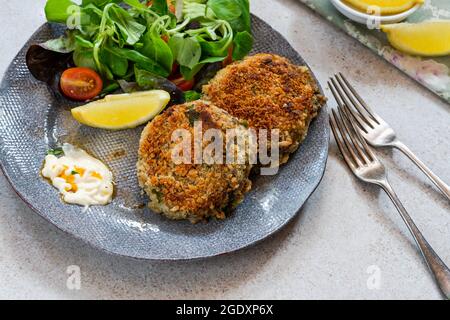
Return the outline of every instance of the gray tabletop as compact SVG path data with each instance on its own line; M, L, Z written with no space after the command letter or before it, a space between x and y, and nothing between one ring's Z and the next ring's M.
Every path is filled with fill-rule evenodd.
M32 212L16 195L1 174L0 183L0 298L98 299L208 299L432 299L441 299L440 295L406 228L386 195L375 188L360 184L349 172L342 161L332 140L329 161L323 181L293 223L273 237L254 247L226 256L194 262L156 263L137 261L111 256L96 250L57 230ZM344 72L379 113L392 124L404 142L445 181L450 182L450 106L392 67L351 38L339 31L295 0L273 0L269 1L252 1L252 11L265 20L284 35L308 62L324 87L328 76L339 71ZM424 175L396 151L382 151L381 156L388 167L393 185L423 232L445 261L450 265L450 206ZM26 40L44 21L43 7L46 0L25 0L19 8L12 1L0 5L0 76Z

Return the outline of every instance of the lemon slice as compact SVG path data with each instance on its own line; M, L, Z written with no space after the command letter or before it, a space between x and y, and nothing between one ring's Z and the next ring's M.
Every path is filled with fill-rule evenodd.
M415 24L405 23L382 25L381 28L387 35L389 41L393 47L399 50L410 54L422 56L441 56L450 54L450 20L433 20Z
M170 96L168 92L160 90L152 90L127 94L107 95L104 99L89 103L83 106L75 108L71 110L72 116L79 122L85 125L98 128L114 130L119 130L123 129L134 128L149 121L161 112L166 106L170 100Z
M381 15L388 15L397 14L408 10L415 6L416 4L425 2L422 0L345 0L343 1L349 4L356 9L365 13L368 13L368 10L372 8L369 7L379 7Z

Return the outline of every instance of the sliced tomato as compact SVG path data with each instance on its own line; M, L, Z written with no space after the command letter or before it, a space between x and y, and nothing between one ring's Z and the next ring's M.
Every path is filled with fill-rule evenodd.
M195 85L195 81L194 79L190 80L186 80L182 77L179 77L179 78L171 80L179 89L183 91L187 91L191 90L194 86Z
M79 101L83 101L91 99L95 97L100 94L103 88L103 82L100 76L93 70L88 68L80 67L76 67L65 70L62 75L60 81L60 87L64 95L69 98L75 100Z

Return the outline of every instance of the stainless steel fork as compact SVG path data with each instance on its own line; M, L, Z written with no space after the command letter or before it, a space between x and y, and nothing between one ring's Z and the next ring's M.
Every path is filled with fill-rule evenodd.
M385 191L393 202L412 235L420 250L440 289L447 299L450 299L450 270L435 252L426 240L404 207L388 181L386 171L384 166L377 158L360 133L355 124L350 120L351 116L348 111L342 106L338 106L338 113L333 109L330 118L330 124L338 146L347 164L355 175L361 180L365 182L377 185Z
M357 122L361 134L369 144L375 147L392 147L396 148L402 152L426 174L429 179L433 182L446 197L450 201L450 187L435 174L419 159L414 154L407 146L398 139L394 130L379 116L374 112L360 96L343 75L340 73L334 76L328 84L334 96L341 107L346 107L348 111Z

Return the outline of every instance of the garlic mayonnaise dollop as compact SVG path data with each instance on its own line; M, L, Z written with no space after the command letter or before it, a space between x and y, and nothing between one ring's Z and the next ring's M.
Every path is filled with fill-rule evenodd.
M77 204L82 206L99 205L105 205L111 202L113 194L113 175L106 165L99 160L89 155L86 151L69 144L64 144L62 148L64 156L58 157L54 155L46 155L45 162L42 171L42 175L50 180L53 186L58 189L66 203Z

